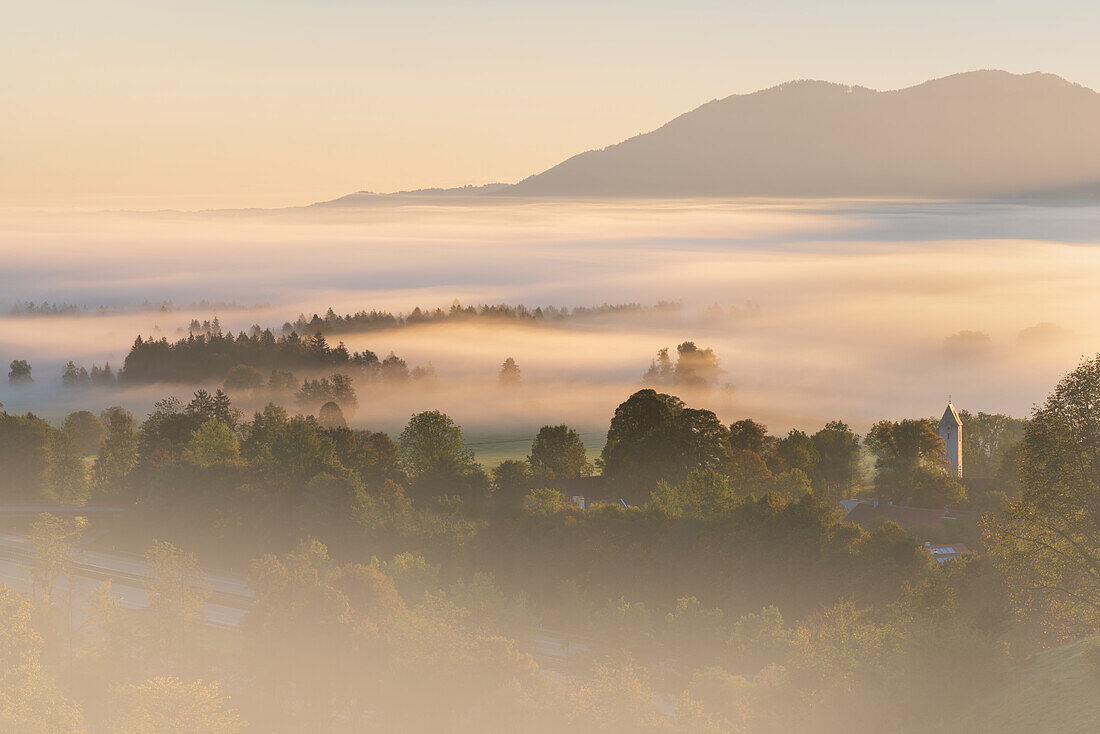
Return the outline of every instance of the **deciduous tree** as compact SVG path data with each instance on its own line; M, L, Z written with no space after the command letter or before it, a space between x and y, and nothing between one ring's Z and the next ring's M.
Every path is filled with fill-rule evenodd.
M533 478L552 484L564 480L574 479L588 474L590 470L585 447L578 433L565 425L542 426L532 444L529 465Z
M9 365L10 369L8 376L9 383L13 386L21 386L31 384L34 382L31 374L32 368L26 360L14 360Z
M1023 491L1020 499L1010 504L1000 518L987 518L984 528L994 557L1007 576L1019 611L1055 634L1094 633L1100 629L1100 356L1085 362L1062 379L1047 400L1029 419L1020 448L1019 462Z
M134 417L127 411L118 406L106 409L101 415L100 419L105 429L105 435L95 467L96 478L99 490L109 494L119 491L123 487L126 477L138 462L138 437L134 427Z
M151 679L141 684L120 685L114 688L111 695L110 715L104 727L109 734L235 734L244 728L244 724L217 682L194 681L187 683L173 676L165 676Z

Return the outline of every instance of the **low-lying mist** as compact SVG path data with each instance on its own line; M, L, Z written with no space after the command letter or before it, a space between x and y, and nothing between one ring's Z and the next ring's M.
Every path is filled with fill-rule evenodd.
M385 732L1002 732L1041 720L1045 731L1096 730L1097 526L1063 508L1089 506L1098 430L1078 419L1100 396L1100 356L1063 377L1083 355L1098 352L1099 209L915 203L437 201L371 198L366 206L272 212L0 215L0 362L12 370L0 384L0 671L0 731L150 731ZM713 411L732 428L640 388L646 384ZM949 394L962 415L940 431L934 426ZM269 400L317 421L264 409ZM1018 417L1051 394L1027 424ZM960 450L947 472L942 449Z
M357 383L360 407L348 421L355 426L396 432L415 410L443 409L467 429L474 443L533 433L541 424L569 422L597 443L615 406L636 389L656 350L690 340L717 352L725 373L709 393L684 396L728 420L750 415L778 432L842 418L861 431L877 418L933 414L948 396L969 409L1023 415L1081 355L1096 352L1099 303L1092 295L1100 272L1100 251L1093 245L1100 209L1013 207L1001 204L807 203L729 201L572 203L401 200L362 208L192 214L5 214L0 217L0 244L8 258L0 279L3 314L22 301L116 307L114 314L0 317L0 359L28 359L36 382L31 387L0 386L4 409L59 417L69 410L122 403L141 414L165 394L185 396L198 385L158 385L89 391L60 389L64 363L121 365L135 335L180 338L191 320L218 317L225 331L272 326L333 308L338 312L491 303L576 307L606 303L680 301L679 312L645 310L534 325L519 323L448 323L328 337L329 341L434 367L436 380L397 391ZM516 359L524 379L519 390L501 391L495 375L507 356ZM186 306L203 299L264 306L208 309ZM164 311L136 308L144 301L181 304ZM752 316L735 308L748 301L759 308Z

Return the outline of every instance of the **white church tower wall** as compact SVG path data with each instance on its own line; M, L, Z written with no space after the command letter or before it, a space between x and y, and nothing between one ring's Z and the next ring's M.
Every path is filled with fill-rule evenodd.
M959 479L963 476L962 457L962 423L954 406L950 401L939 423L939 434L944 441L948 470Z

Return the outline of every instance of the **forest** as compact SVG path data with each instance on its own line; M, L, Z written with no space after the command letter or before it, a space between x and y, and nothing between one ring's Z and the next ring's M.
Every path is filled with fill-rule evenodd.
M274 403L246 417L226 393L199 391L187 402L167 397L141 420L121 408L70 414L59 427L34 416L0 413L0 498L7 503L123 508L114 521L42 513L31 523L35 586L30 594L2 590L4 665L1 719L8 731L960 731L975 705L1020 676L1044 649L1089 639L1100 623L1100 585L1095 584L1100 521L1077 510L1092 493L1100 424L1086 419L1100 399L1100 360L1088 361L1061 382L1029 419L962 412L969 480L950 476L934 419L879 420L864 437L837 419L812 432L773 434L750 418L722 424L712 411L689 407L681 398L646 387L625 399L609 418L606 445L590 458L576 431L565 425L545 426L525 457L487 469L476 462L459 425L438 410L414 414L399 436L349 428L334 400L312 413L294 413ZM124 607L111 594L111 580L77 602L71 588L78 559L87 549L108 548L144 559L149 569L144 609ZM843 498L873 497L885 503L972 510L980 521L905 528L887 520L866 527L844 521ZM204 569L246 569L251 596L236 627L210 626L204 606L216 597ZM973 552L939 564L923 546L929 542L967 543ZM659 355L649 379L669 381ZM565 654L547 655L548 639Z
M69 360L60 375L66 387L164 382L196 382L229 379L229 387L258 387L250 373L246 383L242 383L243 372L230 377L232 369L247 367L266 373L276 372L273 388L282 390L280 380L295 370L321 371L338 369L367 380L403 381L411 377L431 376L432 365L408 367L403 359L392 353L382 360L371 350L351 353L342 341L332 348L325 335L381 331L421 325L468 322L492 324L515 323L531 324L564 322L598 316L654 312L678 314L680 303L662 302L647 308L635 303L568 308L551 306L529 309L522 305L495 305L463 306L456 300L448 310L415 308L406 314L374 309L341 316L330 307L324 317L299 315L295 322L285 322L280 329L262 328L257 324L236 334L223 329L218 317L200 322L194 318L177 339L137 336L117 373L109 364L85 366ZM87 310L72 305L28 304L14 306L12 315L20 316L88 314ZM102 306L93 313L109 313ZM735 307L728 313L740 313L741 307ZM724 316L727 310L716 307ZM749 311L756 307L746 304Z
M582 319L608 315L651 313L679 314L683 306L678 302L661 301L649 307L636 303L603 304L596 306L539 306L532 309L520 304L481 304L464 306L456 300L446 309L440 307L428 308L415 307L406 313L394 313L380 309L362 310L341 315L330 307L323 317L315 313L309 318L302 314L293 322L285 322L281 329L282 335L316 333L334 334L376 331L428 324L455 322L518 322L522 323L563 322L572 319ZM197 331L198 323L192 321L191 332Z
M275 397L302 384L291 370L315 372L333 370L341 379L350 380L352 375L368 380L382 380L392 383L430 375L431 366L409 368L406 362L392 353L382 360L369 350L352 353L341 343L332 348L321 332L303 341L296 332L277 337L269 330L254 329L252 334L221 333L220 327L172 342L165 338L157 339L138 336L117 373L107 363L102 368L93 364L90 370L69 360L61 374L61 384L69 388L166 382L191 384L212 380L223 382L228 389L254 390L261 387L271 391ZM30 378L32 369L24 359L12 362L9 382Z
M16 317L97 316L99 317L138 312L153 312L168 313L180 310L241 310L249 307L231 302L212 302L206 299L183 306L177 306L170 301L152 302L145 300L139 304L127 305L99 305L94 308L88 306L71 303L52 303L45 301L38 303L32 301L16 302L9 311L9 316Z

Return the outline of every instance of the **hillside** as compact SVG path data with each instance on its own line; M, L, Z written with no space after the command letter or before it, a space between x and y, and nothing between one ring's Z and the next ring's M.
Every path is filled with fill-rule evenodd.
M583 153L498 193L538 196L643 196L666 197L709 196L960 198L1029 195L1044 192L1087 190L1100 176L1100 94L1050 74L1013 75L1002 71L980 71L949 76L897 91L881 91L816 81L793 82L758 92L713 101L675 119L660 128L603 149Z

